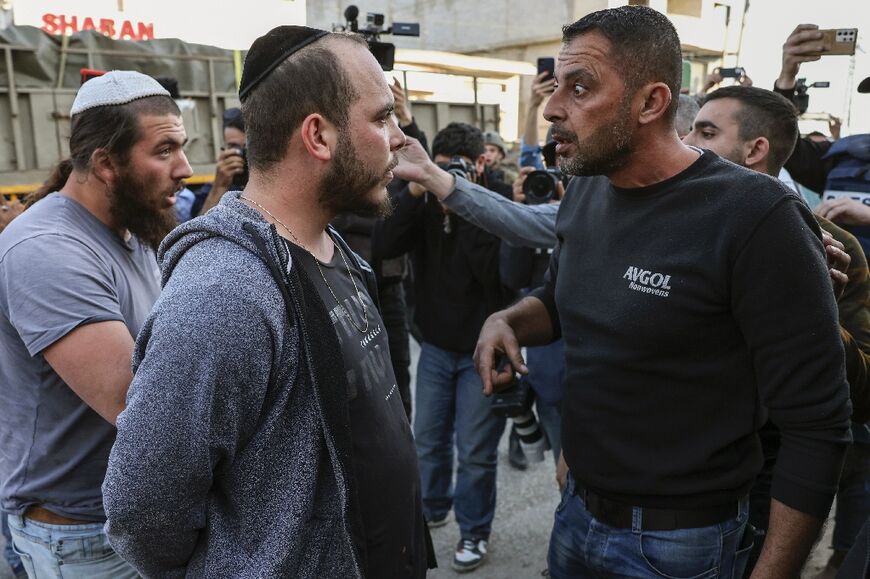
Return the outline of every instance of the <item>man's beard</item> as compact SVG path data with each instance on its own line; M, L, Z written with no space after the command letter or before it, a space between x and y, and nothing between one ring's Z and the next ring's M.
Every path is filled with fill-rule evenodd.
M110 193L110 210L113 220L117 227L125 228L156 251L163 239L177 224L174 206L166 208L162 207L165 197L173 193L168 191L156 193L130 168L126 167L119 175Z
M397 157L393 156L388 166L380 169L363 166L358 160L358 156L350 143L350 138L342 132L339 138L334 159L321 184L320 204L334 215L346 212L351 212L368 216L384 217L390 214L392 207L389 195L384 193L382 198L377 200L372 198L375 189L385 179L386 173L392 170L398 163Z
M564 174L585 176L602 175L610 175L625 165L632 150L633 131L631 127L630 108L630 98L625 98L613 120L599 127L590 135L585 137L581 145L576 133L562 132L554 123L553 135L572 142L576 153L571 157L559 157L559 168Z

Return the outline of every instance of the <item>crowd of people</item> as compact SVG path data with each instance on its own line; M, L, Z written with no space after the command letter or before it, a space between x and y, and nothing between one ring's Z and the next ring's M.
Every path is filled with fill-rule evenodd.
M643 6L596 11L565 27L553 77L543 72L533 82L516 164L499 134L452 122L429 139L417 125L402 85L387 82L362 36L282 25L253 42L244 63L237 107L223 112L224 142L212 184L195 191L184 186L191 174L181 113L165 83L135 71L112 71L83 83L72 104L69 155L25 202L0 206L0 400L7 411L0 425L0 499L8 562L19 575L32 578L217 577L423 577L439 564L467 573L485 563L496 513L498 445L508 426L510 463L520 470L550 449L560 498L550 535L546 572L553 578L632 577L797 578L837 497L832 554L819 579L864 577L870 556L870 280L865 252L870 245L870 134L800 137L794 94L800 64L822 57L819 27L800 24L783 44L782 71L772 90L755 87L745 74L728 87L714 71L703 96L681 94L682 57L677 33L665 15ZM435 553L429 530L452 521L459 527L454 553ZM413 393L409 339L421 343Z

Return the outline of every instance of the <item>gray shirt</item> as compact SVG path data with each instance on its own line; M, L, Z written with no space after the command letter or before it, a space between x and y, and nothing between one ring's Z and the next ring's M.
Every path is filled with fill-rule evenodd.
M101 487L116 429L83 402L48 365L41 352L81 325L112 320L123 321L135 337L160 291L159 272L154 253L134 237L124 241L77 202L54 192L23 213L0 234L0 408L5 409L0 423L0 494L3 510L21 515L29 506L40 505L60 515L81 520L104 521Z

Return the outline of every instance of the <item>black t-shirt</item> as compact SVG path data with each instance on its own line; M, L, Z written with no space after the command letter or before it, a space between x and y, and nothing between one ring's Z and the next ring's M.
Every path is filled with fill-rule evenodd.
M402 402L390 359L387 336L381 316L368 293L363 276L352 255L343 255L337 246L330 264L318 263L306 252L300 264L314 284L328 311L341 346L349 389L354 472L366 541L366 576L374 578L425 577L427 567L418 466L412 433ZM365 327L363 309L348 273L348 266L353 273L357 288L367 307L368 328L365 334L359 331Z
M784 432L771 496L798 510L824 516L836 489L840 463L848 438L849 408L836 310L817 224L803 202L774 178L746 170L706 152L689 167L670 179L648 187L627 190L614 188L606 177L574 178L557 217L557 241L546 284L532 294L542 299L565 340L567 364L563 405L563 450L572 473L583 484L614 499L639 506L688 508L729 502L746 493L762 462L757 430L768 416Z

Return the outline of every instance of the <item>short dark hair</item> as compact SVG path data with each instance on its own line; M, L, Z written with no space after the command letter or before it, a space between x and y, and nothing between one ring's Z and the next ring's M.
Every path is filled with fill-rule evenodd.
M767 162L769 174L777 175L792 153L799 135L798 124L798 112L793 104L783 96L772 91L756 87L735 86L721 88L707 95L704 103L717 99L730 98L737 100L740 104L740 110L736 118L738 125L738 135L741 140L746 141L764 136L770 144Z
M82 171L89 170L94 152L101 149L122 163L128 163L131 149L143 137L139 120L143 116L181 115L180 109L174 100L167 96L158 95L141 98L121 105L105 105L84 110L72 116L69 141L70 157L60 162L40 188L28 197L28 206L49 194L62 188L73 170Z
M256 91L251 91L242 104L242 110L247 140L247 159L252 168L263 171L268 170L284 158L287 146L304 119L312 113L319 113L342 130L347 125L350 106L360 97L347 74L345 66L326 43L332 39L343 39L358 43L367 48L367 44L361 36L354 34L330 33L290 56L260 83Z
M621 74L629 97L648 82L663 82L670 88L672 99L667 111L667 118L673 120L676 114L682 77L682 57L679 38L673 24L661 13L645 6L630 5L597 11L587 15L572 24L563 27L563 42L567 43L584 34L595 31L601 33L610 43L612 60Z
M222 117L223 121L223 128L233 128L245 132L245 125L241 109L237 107L232 107L225 110Z
M485 153L485 148L483 134L479 129L466 123L458 122L451 122L436 135L432 143L432 157L439 155L450 157L458 155L467 157L474 162Z

